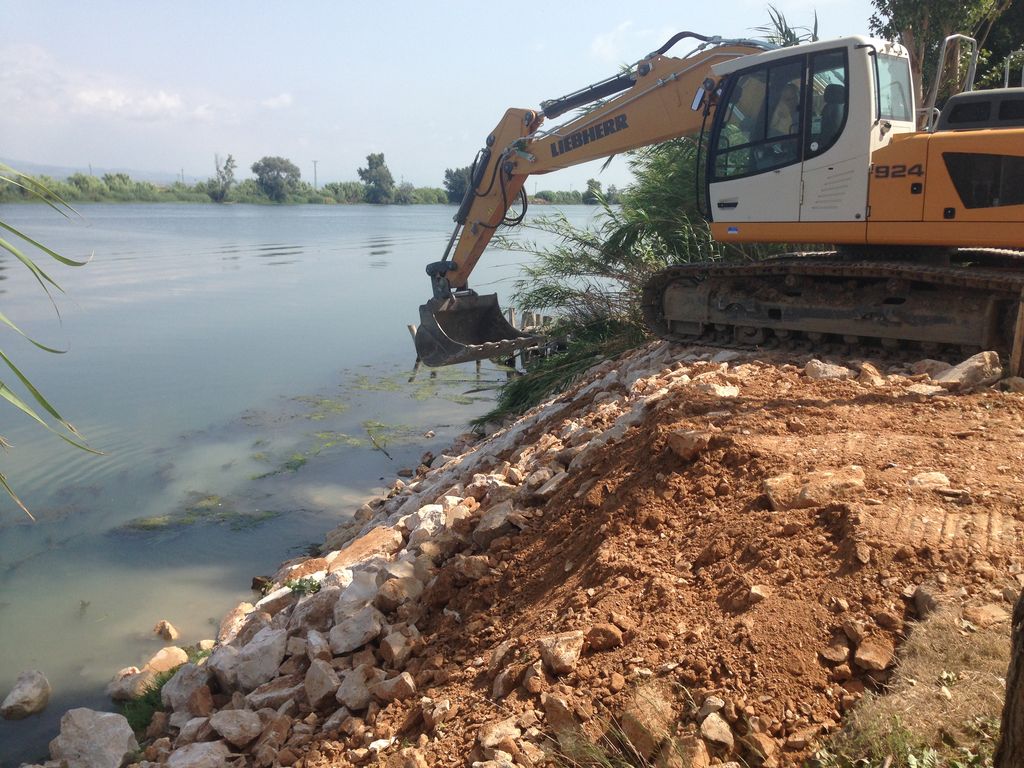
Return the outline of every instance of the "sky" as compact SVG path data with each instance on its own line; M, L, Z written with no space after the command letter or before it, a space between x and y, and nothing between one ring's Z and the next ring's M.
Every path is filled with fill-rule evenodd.
M212 176L215 156L234 155L241 179L261 156L284 156L296 164L307 181L320 183L354 180L370 152L382 152L395 179L419 186L441 186L445 169L468 165L507 107L531 107L616 73L622 64L637 61L681 29L726 37L757 36L756 27L768 24L768 3L763 0L712 2L585 1L495 4L457 0L352 0L274 2L229 0L129 2L125 0L0 0L5 33L0 40L0 157L10 160L73 168L111 168L185 174L186 179ZM821 39L868 33L871 0L774 0L792 26L811 26L816 11ZM529 181L526 189L585 189L587 177L622 187L630 178L624 158L616 158L603 173L595 162Z

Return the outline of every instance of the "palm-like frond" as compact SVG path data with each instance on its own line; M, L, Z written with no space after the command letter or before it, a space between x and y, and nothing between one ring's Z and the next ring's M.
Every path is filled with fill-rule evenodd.
M818 41L818 18L815 10L812 27L791 26L783 13L773 6L769 5L768 10L770 20L769 24L753 28L770 42L783 47L795 45L804 42Z
M43 427L74 447L93 453L100 453L84 442L76 428L60 414L41 392L1 349L0 360L28 393L27 398L13 391L4 381L0 379L0 397ZM50 289L62 292L61 286L42 269L26 251L31 247L64 266L76 267L83 266L88 260L75 260L62 255L5 222L0 221L0 227L9 237L0 237L0 248L13 256L29 270L45 293L59 318L59 311ZM5 165L0 164L0 182L11 184L23 190L29 196L44 202L61 215L68 217L79 216L73 207L40 182ZM46 345L30 337L0 311L0 323L25 338L38 348L49 353L60 353L63 351ZM34 519L24 503L19 499L6 477L0 472L0 486L29 517ZM0 435L0 447L9 448L9 442ZM40 410L57 424L56 428L40 414Z

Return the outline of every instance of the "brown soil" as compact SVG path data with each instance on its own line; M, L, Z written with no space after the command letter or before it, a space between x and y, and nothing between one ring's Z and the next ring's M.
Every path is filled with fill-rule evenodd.
M800 764L814 740L836 728L864 690L882 686L892 671L870 672L851 662L828 662L819 652L858 633L898 646L914 624L914 586L925 583L961 602L993 603L1021 571L1024 486L1021 482L1024 396L987 389L964 394L925 396L908 391L916 378L896 375L880 387L851 380L809 380L797 366L754 361L719 374L711 362L688 366L691 378L705 371L714 382L739 384L740 397L724 398L687 387L674 389L646 410L644 420L574 475L545 503L528 507L524 531L493 543L486 554L497 572L476 582L461 582L447 566L424 596L421 646L407 669L416 678L418 696L450 700L458 711L433 733L425 727L418 698L390 705L377 713L372 731L416 746L428 766L465 765L482 758L476 743L480 726L515 715L551 735L541 701L543 692L561 697L592 738L620 717L635 689L659 680L684 730L695 728L697 708L712 693L726 701L723 714L738 735L758 729L776 740L778 765ZM505 698L494 699L488 665L499 644L511 642L511 654L502 666L533 663L536 637L612 622L625 633L622 645L601 652L586 648L574 672L560 678L545 676L538 692L519 686ZM864 483L803 508L773 510L764 486L768 477L845 469L853 464L863 469ZM690 462L668 448L667 436L678 429L710 432L709 446ZM313 767L347 764L343 742L328 740L315 744L298 764ZM605 429L613 420L595 402L574 403L572 418ZM520 444L531 445L563 429L566 414L538 424ZM910 480L924 472L943 472L951 482L946 488L915 487ZM650 391L665 382L651 378Z

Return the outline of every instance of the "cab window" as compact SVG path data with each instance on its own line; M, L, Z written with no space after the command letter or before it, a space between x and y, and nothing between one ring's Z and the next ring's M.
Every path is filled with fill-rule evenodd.
M883 119L912 122L914 118L912 107L913 103L909 61L907 58L882 54L878 54L875 58L878 76L879 98L879 115Z
M712 149L711 179L716 180L742 177L780 168L822 153L834 144L843 130L848 112L848 67L845 49L834 50L793 58L736 74L719 107L720 120Z
M846 123L849 104L846 55L844 50L837 50L810 56L809 101L809 120L805 153L807 159L821 154L834 145Z
M713 152L713 175L715 179L733 178L763 172L799 161L803 95L803 57L771 65L738 75L720 107L722 117Z

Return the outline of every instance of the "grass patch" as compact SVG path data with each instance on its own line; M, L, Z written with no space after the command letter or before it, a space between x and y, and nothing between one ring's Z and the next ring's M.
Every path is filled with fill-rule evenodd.
M495 407L472 422L477 427L493 421L500 422L507 418L517 416L568 388L592 367L603 361L635 348L643 341L643 333L633 325L605 321L574 329L565 350L532 364L527 373L505 383L499 391Z
M121 704L121 713L127 720L133 731L137 734L143 733L150 724L156 711L164 711L161 699L161 690L165 683L173 677L178 668L174 668L158 674L147 687L142 696Z
M844 729L827 742L812 764L821 768L869 768L882 765L888 758L890 768L920 768L931 765L946 768L974 768L991 764L1005 692L1003 680L1006 673L1010 647L1008 626L1001 624L971 632L962 626L955 611L947 608L916 624L901 653L897 670L886 693L869 693L845 719Z
M305 578L287 580L283 585L289 588L293 592L302 595L314 594L320 591L321 587L321 583L310 577L303 577Z
M683 726L680 721L682 713L674 702L669 686L661 682L646 682L635 688L631 697L616 718L598 718L588 724L559 732L549 751L561 768L654 768L658 766L678 766L705 765L706 752L693 726Z

